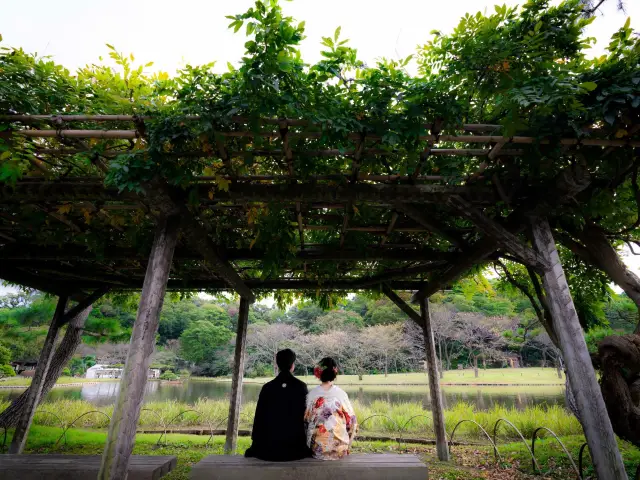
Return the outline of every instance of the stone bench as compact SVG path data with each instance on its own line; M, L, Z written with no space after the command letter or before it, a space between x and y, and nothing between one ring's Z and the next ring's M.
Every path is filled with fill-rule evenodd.
M427 466L414 455L384 454L362 454L349 456L337 461L324 461L312 459L307 459L289 462L270 462L239 456L216 455L208 456L192 468L190 476L191 480L242 480L246 479L265 480L296 480L300 479L311 480L427 480Z
M0 480L95 480L99 472L101 461L101 455L18 455L6 454L0 456ZM175 456L141 456L135 455L130 458L128 473L128 480L157 480L175 468L177 461Z

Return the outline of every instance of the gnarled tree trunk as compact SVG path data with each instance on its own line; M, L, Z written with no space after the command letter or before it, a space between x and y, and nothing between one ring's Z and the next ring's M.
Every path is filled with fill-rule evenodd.
M640 391L640 322L637 323L634 334L623 336L612 336L604 338L599 344L598 359L601 369L601 388L609 416L616 434L640 447ZM585 226L582 231L573 233L580 243L564 237L563 243L586 262L605 272L634 302L640 312L640 278L628 269L602 229L595 225Z
M640 447L640 335L631 334L622 336L610 336L603 339L598 346L599 359L601 363L601 388L615 433L620 437Z
M50 364L40 398L40 401L45 398L60 376L62 372L73 356L82 339L82 335L85 323L93 307L89 307L81 312L68 323L66 332L62 340L56 350ZM0 425L11 427L15 426L22 412L25 407L30 387L8 405L8 406L0 415Z

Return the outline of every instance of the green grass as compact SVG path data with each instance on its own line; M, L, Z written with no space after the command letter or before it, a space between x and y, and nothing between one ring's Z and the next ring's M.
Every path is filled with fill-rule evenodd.
M564 385L564 378L559 380L555 369L549 368L523 368L517 369L506 368L502 369L479 369L479 378L475 378L473 370L455 370L444 372L444 378L440 380L442 385L478 385L487 384L492 385L496 384L519 385L525 384L532 385ZM357 375L339 375L336 383L342 385L428 385L427 373L422 372L390 374L386 377L382 374L374 375L364 375L362 382ZM257 383L262 384L272 379L272 377L259 377L257 378L245 378L245 383ZM191 380L200 381L231 381L231 378L214 378L192 377ZM314 376L299 376L300 379L311 385L319 383Z
M61 376L57 381L57 385L72 384L83 383L106 382L110 382L119 381L116 379L88 379L84 378L72 377ZM0 379L0 389L4 386L29 386L31 382L31 378L27 377L15 376L17 377L13 377Z
M562 407L554 406L534 406L521 410L496 406L488 411L477 411L472 404L460 403L445 411L446 430L450 435L458 422L470 419L478 423L491 434L498 418L507 418L528 438L538 426L545 426L560 435L573 435L581 433L581 428L577 420ZM391 403L377 400L366 405L353 401L362 434L399 436L418 438L434 438L430 413L420 402ZM139 427L149 429L198 427L211 428L224 428L228 412L228 401L201 399L193 405L174 401L151 402L144 405L139 422ZM83 400L58 400L40 405L34 420L35 425L48 426L70 425L76 418L82 417L72 425L82 428L106 428L110 419L103 414L111 416L113 406L99 407ZM455 438L476 440L484 438L482 431L473 423L465 422L456 429ZM243 404L240 422L240 428L251 429L256 403ZM517 433L503 424L499 432L506 439L518 439ZM9 402L0 403L0 411L7 407Z
M505 368L503 369L479 369L479 378L475 378L473 370L454 370L445 372L440 384L447 385L467 385L498 384L519 385L523 384L534 385L564 385L564 379L558 379L555 368L525 368L517 369ZM386 377L382 374L374 375L365 375L361 382L357 375L340 375L335 383L343 385L428 385L428 379L426 373L422 372L390 374ZM118 380L110 379L89 379L63 376L58 379L57 385L76 383L99 382L112 382ZM0 379L0 387L5 386L28 386L32 378L18 377ZM231 381L230 378L191 377L190 381ZM260 377L256 378L245 378L245 382L262 384L272 379L272 377ZM318 380L312 376L300 376L299 378L310 385L318 384Z
M439 462L435 457L435 452L432 446L376 441L356 441L353 446L354 453L413 453L421 457L429 466L430 478L448 480L476 480L486 478L498 480L541 478L532 476L531 460L527 450L522 443L499 443L499 450L505 463L496 466L491 447L463 446L457 445L452 448L452 462ZM137 434L133 453L137 455L176 455L178 459L178 468L164 478L168 480L187 480L190 467L207 455L223 453L224 437L215 437L209 446L205 446L208 436L173 434L168 435L167 446L155 447L159 434ZM33 426L27 444L27 453L76 454L98 455L102 453L106 439L106 432L77 429L70 429L67 433L67 445L62 441L54 446L61 434L61 428L38 426ZM569 462L553 438L537 441L536 456L544 477L559 480L575 478ZM623 441L619 443L630 477L640 461L640 450ZM561 437L577 465L578 451L584 440L581 435ZM238 442L238 453L242 454L250 444L249 437L239 437ZM587 454L585 473L592 473L591 464ZM7 443L12 439L9 432Z

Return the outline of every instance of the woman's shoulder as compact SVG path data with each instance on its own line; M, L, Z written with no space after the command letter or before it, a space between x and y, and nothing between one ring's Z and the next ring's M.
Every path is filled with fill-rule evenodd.
M317 385L316 387L312 388L308 391L308 397L312 397L321 395L324 393L323 389L321 385Z
M336 395L343 398L348 398L348 396L346 392L338 386L334 385L333 388L335 392Z
M308 398L313 398L322 396L325 397L333 397L337 398L342 399L348 398L347 394L339 386L333 385L331 389L327 390L322 387L322 385L319 385L308 391Z

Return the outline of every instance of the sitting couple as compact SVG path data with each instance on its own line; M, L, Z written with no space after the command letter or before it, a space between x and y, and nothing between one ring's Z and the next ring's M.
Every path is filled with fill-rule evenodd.
M293 376L296 356L292 350L286 349L277 353L276 362L280 373L275 379L265 384L260 393L256 409L252 435L252 446L246 451L245 456L272 461L288 461L311 457L326 460L335 460L349 454L350 445L355 435L357 426L354 411L346 393L332 383L337 378L337 364L331 357L324 358L314 370L314 374L322 383L309 392L306 384Z

